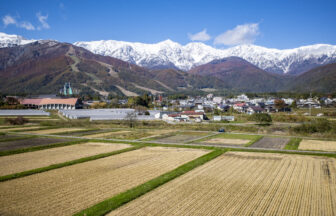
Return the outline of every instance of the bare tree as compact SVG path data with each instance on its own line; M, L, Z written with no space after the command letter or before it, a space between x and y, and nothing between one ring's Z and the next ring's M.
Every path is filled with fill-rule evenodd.
M128 112L125 117L124 119L127 123L129 126L129 127L133 128L135 126L137 119L137 114L134 110L133 112Z

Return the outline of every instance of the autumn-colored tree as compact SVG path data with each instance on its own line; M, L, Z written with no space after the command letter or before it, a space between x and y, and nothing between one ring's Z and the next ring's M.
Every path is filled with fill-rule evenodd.
M274 101L275 108L279 110L283 109L284 107L285 109L286 103L283 101L285 100L277 99Z

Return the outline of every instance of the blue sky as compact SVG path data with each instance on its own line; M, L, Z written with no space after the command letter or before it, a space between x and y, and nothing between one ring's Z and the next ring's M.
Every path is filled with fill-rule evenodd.
M144 0L140 1L112 0L87 1L79 0L0 0L0 15L1 19L0 32L22 35L27 38L42 39L53 39L66 42L101 40L110 39L137 42L154 43L168 39L184 44L193 41L200 41L216 47L226 47L244 43L251 43L272 48L292 48L304 45L320 43L336 44L336 1L312 1L308 0L304 1L293 0L265 1L252 0L240 1L236 0L228 1L206 1Z

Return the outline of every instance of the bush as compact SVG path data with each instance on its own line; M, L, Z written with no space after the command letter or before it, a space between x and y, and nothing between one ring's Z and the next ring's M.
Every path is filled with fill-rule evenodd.
M12 119L14 118L7 118L6 117L5 122L10 124L13 125L22 125L26 123L28 123L28 119L24 118L20 116L17 116L19 117Z
M265 113L255 113L251 115L250 118L251 121L254 121L258 123L263 123L263 124L267 123L271 123L272 122L272 118L269 114Z
M307 134L312 133L325 133L335 129L335 125L334 127L327 119L321 118L323 119L317 119L309 123L304 123L300 125L293 128L293 131L297 133L303 133Z

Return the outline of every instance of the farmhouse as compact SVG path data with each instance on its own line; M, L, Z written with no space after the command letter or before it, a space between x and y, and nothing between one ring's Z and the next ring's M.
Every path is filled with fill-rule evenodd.
M205 118L204 112L188 111L184 111L181 113L181 117L186 117L190 119L199 119L203 120L205 119L204 116Z
M83 105L80 99L76 98L39 98L35 99L24 99L19 102L27 108L40 109L54 109L58 110L63 109L79 109L83 107Z
M251 115L255 113L260 113L264 112L264 109L260 107L256 106L252 106L247 109L247 114L250 114Z

